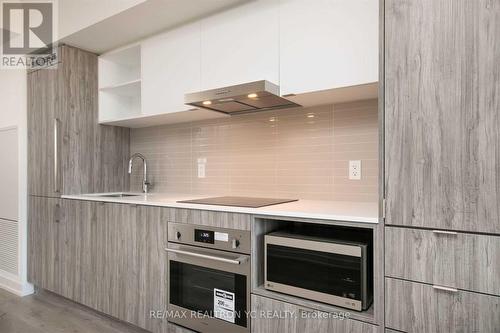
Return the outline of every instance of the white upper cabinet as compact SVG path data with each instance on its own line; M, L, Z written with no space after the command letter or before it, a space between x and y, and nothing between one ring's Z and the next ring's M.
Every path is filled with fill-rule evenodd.
M142 43L142 111L143 115L151 114L170 113L188 110L191 107L184 105L184 93L200 90L200 23L196 22L176 29L147 40Z
M378 0L282 0L280 10L280 86L282 95L303 93L350 86L374 82L378 82L378 41L379 17Z
M212 89L231 85L260 80L267 80L279 85L279 0L258 0L206 18L201 21L201 90Z
M378 76L378 33L379 17L378 0L255 0L176 28L133 45L102 55L99 61L99 119L101 123L129 127L140 127L221 117L223 114L200 109L194 111L184 104L184 94L193 92L261 80L267 80L280 86L280 95L297 94L289 98L302 105L313 105L376 97Z

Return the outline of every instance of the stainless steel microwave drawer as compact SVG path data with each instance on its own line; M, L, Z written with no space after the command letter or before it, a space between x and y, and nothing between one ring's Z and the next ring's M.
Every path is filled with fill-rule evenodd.
M446 333L455 332L460 333L479 332L499 332L500 324L500 297L459 290L454 291L437 288L431 285L391 278L385 278L385 307L386 327L404 332L425 333L431 332L436 333Z
M454 288L496 295L500 295L500 236L479 235L474 234L392 227L385 227L385 275L398 278Z
M378 326L355 320L343 318L335 317L324 312L318 311L277 300L255 295L252 295L252 311L256 316L252 318L251 329L251 333L310 333L308 332L323 333L339 332L346 333L374 333L378 332Z

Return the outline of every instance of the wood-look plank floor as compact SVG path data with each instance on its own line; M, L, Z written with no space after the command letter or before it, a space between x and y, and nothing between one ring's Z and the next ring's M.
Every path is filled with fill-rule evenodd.
M70 301L51 293L45 291L41 291L34 295L27 296L22 298L0 289L0 333L120 333L124 332L129 333L145 333L146 331L132 327L126 324L97 313L90 309Z

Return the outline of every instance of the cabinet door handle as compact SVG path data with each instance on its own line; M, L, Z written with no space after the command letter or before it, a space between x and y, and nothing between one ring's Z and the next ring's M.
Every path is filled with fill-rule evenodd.
M439 234L443 235L447 235L456 236L459 234L456 232L449 231L437 230L433 230L432 232L439 235Z
M441 290L455 293L458 292L458 289L454 288L446 287L442 286L434 285L432 287L437 290Z
M60 191L59 184L59 164L58 166L59 160L59 120L58 118L54 118L53 128L54 132L54 192L58 193Z

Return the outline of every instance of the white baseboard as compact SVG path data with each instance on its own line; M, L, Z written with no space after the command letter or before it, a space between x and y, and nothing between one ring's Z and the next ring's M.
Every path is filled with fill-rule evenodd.
M16 295L23 297L34 293L34 289L33 285L32 285L27 282L23 282L17 277L9 273L0 270L0 288L8 291Z

